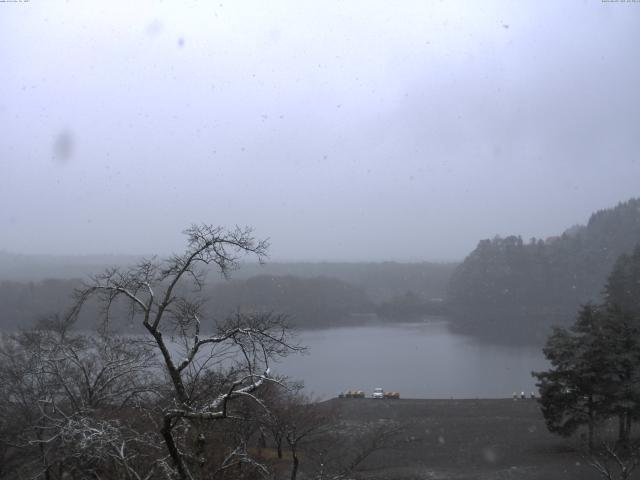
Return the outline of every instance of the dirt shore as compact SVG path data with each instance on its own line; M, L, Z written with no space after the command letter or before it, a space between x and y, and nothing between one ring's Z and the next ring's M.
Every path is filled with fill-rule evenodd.
M587 480L600 478L579 452L579 441L564 439L548 433L536 400L430 400L418 399L414 400L334 399L344 421L357 423L383 420L396 422L403 427L399 444L394 448L377 452L368 460L360 473L370 479L446 479L465 480L470 479L493 480L519 479L570 480L574 479Z

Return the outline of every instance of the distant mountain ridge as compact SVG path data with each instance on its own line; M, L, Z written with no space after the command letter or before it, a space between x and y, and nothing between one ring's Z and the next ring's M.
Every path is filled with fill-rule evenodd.
M132 265L141 259L143 255L55 255L37 254L33 255L9 253L4 251L0 251L0 281L4 281L35 282L48 279L72 279L85 278L90 275L98 273L108 267Z
M447 300L453 326L459 330L496 339L513 338L538 342L544 340L552 324L568 325L573 319L580 304L600 301L605 282L616 260L620 255L631 252L640 241L640 198L633 198L612 208L600 210L592 214L586 225L569 227L562 235L544 240L533 238L526 242L520 236L497 237L480 241L478 245L455 270L448 285Z
M384 301L411 291L418 292L426 298L444 298L448 282L458 263L420 262L410 263L388 262L268 262L263 265L253 262L242 263L240 269L232 273L233 280L244 280L261 275L284 276L292 276L304 278L332 277L362 288L370 298L376 301ZM67 255L63 256L49 255L30 255L16 254L0 251L0 281L23 282L38 282L51 279L63 280L84 279L109 267L124 267L133 265L143 258L143 255ZM224 280L212 271L208 279L211 285Z
M449 279L456 265L425 262L408 264L391 262L369 263L310 263L271 263L261 266L256 263L245 263L232 276L232 282L226 282L212 272L203 295L209 299L210 313L219 318L238 309L251 310L272 310L290 314L292 323L305 328L319 328L346 323L360 323L369 318L361 315L382 312L402 313L410 307L423 314L426 307L434 309L426 300L444 297ZM67 310L71 302L71 294L81 281L112 266L128 266L136 263L141 257L133 256L87 256L67 257L14 255L0 252L0 329L10 329L30 325L34 320ZM89 325L99 313L90 305L81 319L82 325ZM406 306L406 299L414 301Z

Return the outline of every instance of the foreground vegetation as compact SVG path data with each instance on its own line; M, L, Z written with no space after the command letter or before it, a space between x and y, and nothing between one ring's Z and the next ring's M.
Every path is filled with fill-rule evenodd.
M243 286L255 284L260 309L243 308L243 291L232 285L223 297L232 299L217 321L207 306L205 280L212 268L226 279L246 254L263 260L268 245L254 238L250 229L227 230L202 224L188 228L186 252L161 260L150 258L124 269L110 268L76 289L73 304L66 314L40 320L35 327L3 334L0 345L0 478L57 480L95 478L204 480L218 478L298 478L410 478L427 474L466 478L472 470L487 478L587 478L594 473L608 479L628 479L640 462L640 449L631 433L640 416L640 247L618 258L606 284L602 303L583 305L572 328L555 328L544 349L552 368L533 374L539 379L541 414L533 400L501 401L395 402L346 399L320 403L302 395L300 384L273 376L270 365L277 358L304 351L292 334L285 315L265 311L276 306L283 290L295 291L296 306L320 310L327 299L316 302L318 290L339 301L330 307L335 315L348 312L355 305L367 305L365 296L353 287L322 278L299 281L289 277L248 279ZM411 314L439 306L409 293L386 302L387 312ZM573 439L561 448L541 454L542 444L539 423L543 421L549 431ZM145 333L141 336L117 334L117 318ZM95 321L92 333L78 327L83 312ZM309 281L317 295L307 298L297 287ZM587 472L577 460L571 470L564 464L578 455L585 461ZM527 432L509 433L524 425ZM521 442L526 448L514 448L512 442Z
M292 336L283 315L238 312L218 322L207 319L202 293L208 267L215 267L223 277L239 266L239 259L250 253L262 260L268 244L254 239L249 229L226 230L205 225L188 228L186 252L163 260L147 259L128 269L110 268L76 290L73 308L65 315L42 320L33 328L3 335L0 347L0 478L60 480L65 479L165 479L260 478L269 472L295 479L301 467L321 475L342 476L354 471L370 454L381 447L394 430L386 425L364 426L356 431L346 431L330 406L316 403L300 394L300 386L272 375L270 363L279 357L303 351ZM146 331L145 337L116 334L112 327L113 316L125 314ZM81 312L88 305L96 315L96 331L87 334L74 328ZM313 449L304 447L313 438Z
M613 474L606 462L599 459L594 464L605 479L627 479L640 463L640 446L632 439L632 427L640 418L640 244L632 254L619 256L604 288L604 303L597 305L587 304L581 308L574 324L569 329L556 327L547 341L544 352L551 364L549 371L533 372L539 381L542 411L549 431L571 438L582 426L587 428L587 446L590 452L606 460L614 461L619 468L619 476ZM615 418L617 426L617 439L611 440L607 434Z

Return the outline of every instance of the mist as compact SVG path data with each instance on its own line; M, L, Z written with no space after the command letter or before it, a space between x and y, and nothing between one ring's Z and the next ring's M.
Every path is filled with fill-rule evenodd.
M35 2L0 4L0 123L0 250L25 254L165 254L183 249L182 230L192 223L254 226L257 237L270 237L272 260L382 261L461 260L482 238L519 233L524 238L557 235L570 225L586 222L591 212L639 194L640 67L631 45L640 45L640 6L632 4L593 1L555 2L366 2L255 2L177 3L167 2L105 3Z
M561 480L627 477L640 460L640 62L640 0L409 0L401 1L0 0L0 480L81 478L138 479L331 479L504 478Z

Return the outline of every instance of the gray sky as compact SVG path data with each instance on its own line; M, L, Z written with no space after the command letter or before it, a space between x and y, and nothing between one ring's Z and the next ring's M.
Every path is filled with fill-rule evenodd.
M442 260L463 258L481 238L510 234L546 237L587 219L591 212L640 194L640 3L585 1L381 1L199 2L55 1L33 0L27 3L0 3L0 250L22 253L166 253L183 248L181 230L193 222L254 226L258 236L272 238L271 257L278 260Z

